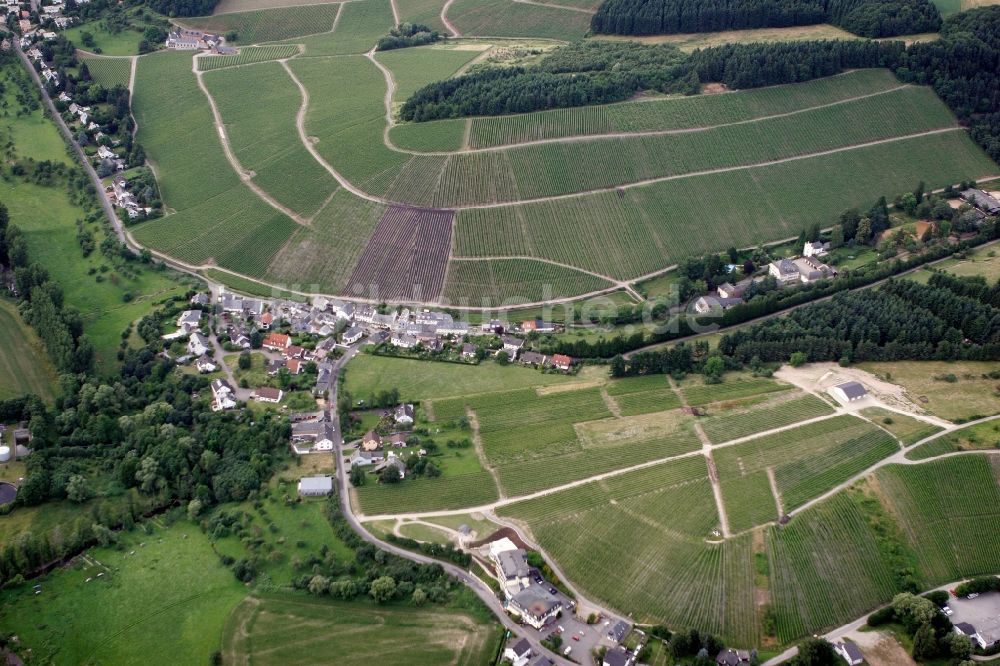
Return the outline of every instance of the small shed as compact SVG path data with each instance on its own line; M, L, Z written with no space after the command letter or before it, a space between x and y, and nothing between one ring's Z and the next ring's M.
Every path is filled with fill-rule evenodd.
M855 402L864 398L868 395L868 391L860 382L854 381L849 381L832 387L829 392L839 401L843 403Z

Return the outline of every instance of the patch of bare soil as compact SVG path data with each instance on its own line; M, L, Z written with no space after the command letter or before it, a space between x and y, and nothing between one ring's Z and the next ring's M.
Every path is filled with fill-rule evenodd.
M902 386L889 382L858 368L842 367L834 363L812 363L796 368L785 365L774 374L776 378L817 394L823 394L832 386L853 380L862 383L868 390L870 394L885 405L915 414L925 415L926 411L912 401Z
M857 644L864 656L869 666L916 666L916 663L899 642L891 635L880 632L860 632L854 631L845 636Z
M725 84L721 83L708 83L702 85L701 90L701 94L715 94L719 93L728 92L728 88Z

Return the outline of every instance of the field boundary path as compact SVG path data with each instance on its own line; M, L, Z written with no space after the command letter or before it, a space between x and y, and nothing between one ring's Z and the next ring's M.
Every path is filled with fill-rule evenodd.
M521 4L533 5L547 8L573 11L583 13L590 15L594 15L597 11L584 8L561 5L537 1L538 0L512 0L513 2Z
M447 11L455 0L447 0L442 7L439 17L442 23L454 37L459 37L461 36L459 32L447 17Z
M480 433L480 425L476 412L470 407L466 407L466 415L472 428L474 449L483 468L489 472L492 477L497 489L499 499L503 500L507 497L502 485L495 467L490 463L486 455L482 440Z

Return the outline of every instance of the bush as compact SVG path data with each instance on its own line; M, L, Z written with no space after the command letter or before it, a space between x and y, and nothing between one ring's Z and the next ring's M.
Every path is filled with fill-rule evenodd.
M891 605L874 612L867 617L867 624L871 627L875 627L890 623L896 619L895 612Z

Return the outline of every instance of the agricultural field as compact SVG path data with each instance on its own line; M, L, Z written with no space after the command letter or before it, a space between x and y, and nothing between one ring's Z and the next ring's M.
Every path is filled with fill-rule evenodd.
M310 222L339 186L333 176L309 154L299 138L295 125L298 106L290 102L300 96L299 89L280 63L262 63L249 69L241 68L213 71L203 75L203 80L214 99L224 122L231 147L241 165L253 173L253 181L282 204Z
M1000 521L1000 489L986 454L971 454L945 460L928 462L920 465L890 466L878 470L875 475L880 497L892 514L897 517L907 540L917 555L920 573L928 585L940 584L968 576L995 573Z
M313 56L357 54L366 53L374 47L380 37L386 35L395 24L390 0L353 0L343 4L341 12L335 23L336 29L328 32L314 31L319 33L293 40L304 45L306 55Z
M792 386L767 378L752 377L750 374L728 373L720 384L705 384L702 376L691 376L678 383L689 405L696 406L729 401L761 395L791 390Z
M648 376L623 378L610 381L606 387L606 391L623 416L631 416L668 410L679 408L682 404L680 397L676 391L671 388L667 378L663 375L650 375Z
M340 8L340 4L328 4L306 5L302 6L284 7L276 7L265 10L247 11L219 14L207 17L187 18L180 21L186 26L208 32L225 34L233 31L238 35L231 43L240 45L282 40L330 31Z
M327 0L221 0L216 6L213 15L238 12L246 12L255 10L270 9L308 5L334 4Z
M390 129L388 137L391 144L400 150L418 152L451 152L461 149L466 136L466 129L471 123L472 119L450 119L420 123L411 122L393 125Z
M909 446L940 431L940 427L919 419L876 407L872 407L861 410L861 414L897 437L905 446Z
M339 602L326 597L275 593L249 597L233 610L226 623L222 644L225 664L281 665L313 662L317 654L336 655L336 663L348 666L361 666L373 663L404 663L416 666L431 666L445 663L460 666L481 666L490 662L496 651L503 632L499 624L457 609L435 608L430 609L399 605L379 606L373 603Z
M497 500L498 496L496 485L490 473L481 468L474 449L454 450L444 448L444 441L439 441L442 458L432 456L431 460L443 470L441 476L436 478L407 478L397 484L377 484L375 476L371 476L363 487L353 489L353 493L360 508L360 514L375 515L395 513L405 507L405 511L429 511L455 509L470 506L484 505ZM455 461L446 457L460 454L464 459Z
M781 392L777 397L762 401L751 399L750 404L738 404L722 411L717 415L710 411L710 416L699 420L708 438L715 444L737 439L776 428L788 426L803 421L833 414L833 409L826 403L813 395L796 392Z
M718 524L704 459L699 456L667 463L501 508L498 513L528 526L532 535L586 595L621 609L630 609L637 621L666 622L673 627L693 627L717 633L738 644L755 644L758 635L753 602L753 561L750 534L715 544L704 541Z
M252 64L261 62L291 58L299 53L298 47L291 45L272 45L257 47L245 47L240 49L236 55L203 55L196 59L198 71L206 71L221 68Z
M526 303L539 302L581 294L611 289L615 286L606 279L557 265L526 259L499 259L495 260L452 260L449 265L444 290L444 299L446 303L493 307L509 303Z
M398 49L376 53L376 59L391 71L396 85L393 101L397 104L402 104L417 90L431 83L449 78L483 51L489 49L491 45L470 43L461 47L430 46L402 49Z
M4 299L0 303L0 338L5 341L0 354L0 376L3 380L0 384L0 401L26 394L34 394L49 402L54 398L57 385L57 373L48 357L38 336L21 318L14 304Z
M116 86L129 87L132 64L132 59L128 58L83 58L93 80L104 88L111 88Z
M937 416L958 423L1000 413L1000 394L997 389L1000 384L1000 364L993 362L980 362L966 361L952 362L915 361L888 363L865 363L858 366L863 369L904 388L909 399L917 405Z
M440 18L441 10L446 0L397 0L396 5L400 15L401 22L420 23L445 34L449 33Z
M737 532L778 519L777 499L771 489L771 477L781 503L782 511L786 512L827 491L900 449L892 437L865 421L845 414L716 450L713 454L716 463L731 530Z
M470 147L476 149L563 137L597 135L618 132L652 132L687 129L737 123L828 105L838 105L857 97L885 94L903 85L888 70L867 69L796 84L781 85L743 91L736 94L662 97L652 97L637 101L561 109L505 116L471 118ZM431 127L436 122L416 125Z
M894 572L882 556L879 547L880 534L872 528L865 514L859 507L852 492L839 494L799 515L783 528L769 527L765 533L770 580L771 606L779 642L785 643L824 627L833 627L869 612L880 604L888 602L897 591Z
M402 300L434 301L441 297L450 250L453 212L393 206L387 209L371 236L348 281L350 293L365 294L368 298L397 301Z
M966 427L943 435L935 439L925 443L907 452L906 457L911 460L922 460L937 456L961 451L984 450L996 449L1000 448L1000 421L990 421Z
M816 219L834 219L841 211L852 206L865 207L887 192L902 191L921 179L936 185L960 180L968 173L992 173L997 169L968 137L956 131L780 163L675 179L617 192L605 192L565 199L459 211L455 229L455 257L510 255L546 258L624 279L656 270L685 257L728 246L752 246L766 239L789 237ZM707 222L702 212L711 208L718 223ZM580 243L565 243L566 236L584 240ZM926 165L933 164L935 173L929 175ZM721 191L733 193L731 197L718 197Z
M163 663L203 663L217 649L226 617L246 594L246 589L220 561L198 527L185 521L166 528L154 522L153 533L123 533L123 549L93 548L69 566L38 580L33 580L0 592L0 623L32 650L32 658L41 662L134 664ZM32 584L41 583L42 594L32 594Z
M591 17L589 13L567 9L520 3L512 0L455 0L448 9L447 16L462 36L513 37L530 37L574 41L581 39L589 29Z

